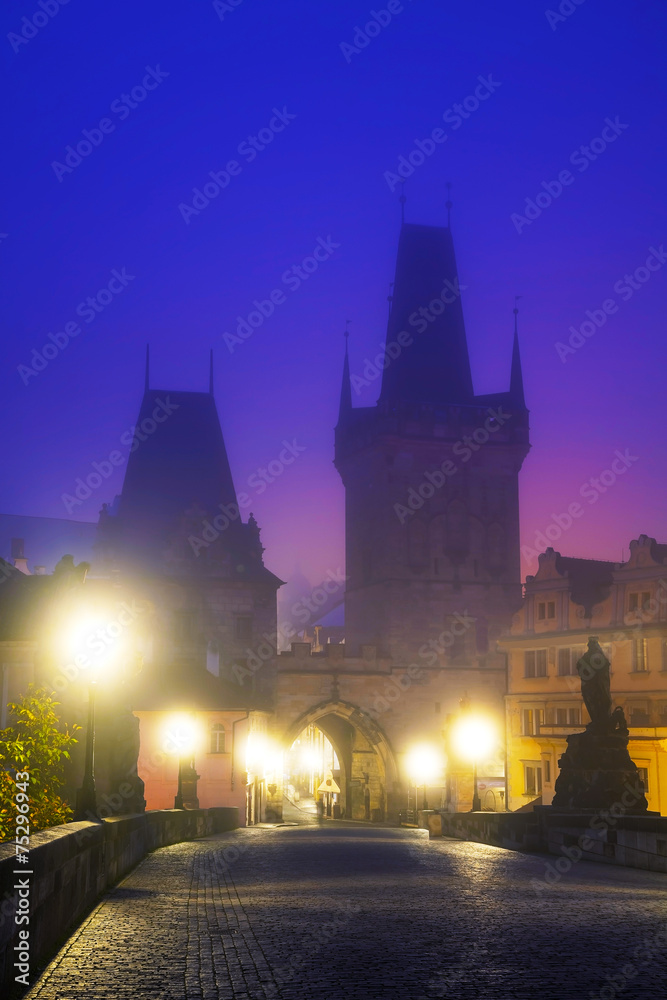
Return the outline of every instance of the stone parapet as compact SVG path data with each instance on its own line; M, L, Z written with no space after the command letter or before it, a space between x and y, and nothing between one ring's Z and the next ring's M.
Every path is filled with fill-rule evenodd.
M48 829L31 835L27 865L17 863L14 843L0 844L0 991L3 996L20 995L15 978L22 971L14 968L19 931L29 931L30 972L47 959L69 932L81 922L104 891L122 878L151 851L172 844L239 827L238 808L216 808L207 810L157 810L129 816L113 817L96 822L74 822ZM30 920L16 924L16 916L26 912ZM20 903L20 891L29 908Z

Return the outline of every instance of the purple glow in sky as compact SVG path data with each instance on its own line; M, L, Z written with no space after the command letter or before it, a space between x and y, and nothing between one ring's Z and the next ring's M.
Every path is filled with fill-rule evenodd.
M216 397L237 490L249 492L271 570L287 580L297 561L312 583L343 562L343 489L332 463L346 320L350 320L351 373L362 376L383 345L400 218L398 168L403 163L408 221L444 224L447 180L452 182L452 225L476 393L505 390L509 383L514 295L521 295L519 325L532 446L521 476L522 544L528 547L577 501L584 511L552 544L564 554L614 559L642 532L667 541L664 318L667 232L664 201L665 7L661 3L587 0L559 21L533 3L444 5L432 0L377 5L388 13L371 27L370 5L358 2L266 4L102 3L68 4L34 33L24 28L33 6L12 2L2 11L5 84L4 207L0 216L4 362L2 369L2 511L89 520L121 489L128 439L142 397L144 344L151 342L154 389L207 389L209 347L215 349ZM116 450L124 456L103 485L69 513L61 497ZM257 471L278 458L285 441L298 443L298 458L262 489ZM354 403L367 406L376 399L381 381L367 378ZM316 271L301 271L302 260L324 245ZM248 337L247 316L258 309L265 314Z

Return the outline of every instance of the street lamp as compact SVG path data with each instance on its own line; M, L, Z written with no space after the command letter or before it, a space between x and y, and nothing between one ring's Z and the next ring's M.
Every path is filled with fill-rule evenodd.
M414 747L409 751L406 762L408 776L412 778L415 788L415 812L418 811L417 795L419 785L423 785L423 810L428 808L426 791L427 785L433 782L440 773L442 766L441 757L435 748L429 745L420 745Z
M180 715L173 718L168 722L164 746L167 752L178 754L178 768L177 791L174 801L174 809L185 809L183 787L184 777L197 779L194 764L194 752L197 740L197 729L192 719L185 715Z
M76 680L80 674L88 676L88 701L84 773L81 787L77 790L74 817L76 821L98 819L95 776L95 703L96 685L103 669L119 656L118 634L110 632L109 623L99 619L78 619L68 630L62 643L69 659L65 675L71 680Z
M460 756L472 762L473 770L473 788L472 811L481 811L481 803L478 788L478 762L489 755L495 744L496 738L493 726L489 720L481 716L464 716L455 725L452 733L455 748Z

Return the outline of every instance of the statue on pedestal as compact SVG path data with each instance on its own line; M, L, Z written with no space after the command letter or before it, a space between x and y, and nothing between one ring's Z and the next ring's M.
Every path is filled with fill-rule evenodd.
M623 709L618 706L612 713L612 702L610 690L610 663L600 646L596 636L589 638L587 651L577 663L577 671L581 679L582 697L591 719L584 732L567 736L567 749L559 761L560 772L555 785L554 808L581 811L608 809L617 804L627 814L639 814L647 812L648 806L638 769L628 754L629 733Z

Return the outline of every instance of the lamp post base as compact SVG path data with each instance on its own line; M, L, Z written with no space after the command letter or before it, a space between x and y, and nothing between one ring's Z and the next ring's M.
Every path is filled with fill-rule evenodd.
M84 780L82 787L77 790L74 817L74 821L99 821L97 809L96 790L94 780Z

